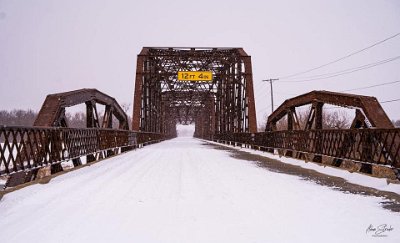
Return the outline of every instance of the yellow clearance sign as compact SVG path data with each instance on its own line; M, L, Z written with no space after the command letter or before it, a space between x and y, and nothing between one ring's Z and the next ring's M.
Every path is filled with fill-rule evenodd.
M178 81L212 81L213 77L213 75L211 71L178 71Z

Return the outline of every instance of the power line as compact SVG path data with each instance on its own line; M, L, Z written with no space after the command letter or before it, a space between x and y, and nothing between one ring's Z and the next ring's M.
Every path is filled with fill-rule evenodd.
M348 74L367 69L377 66L385 64L400 59L400 56L395 56L397 57L394 57L379 61L374 63L366 64L361 66L348 69L332 73L323 74L319 75L315 75L314 77L318 77L320 78L313 78L300 80L296 80L278 81L281 82L287 82L291 83L302 82L307 82L317 80L326 79L330 78L344 75ZM325 76L323 77L319 77L321 76ZM314 76L309 76L312 77Z
M300 94L289 93L277 92L275 90L275 93L283 95L297 96Z
M393 57L382 60L376 62L370 63L355 67L346 69L339 71L328 73L316 75L301 77L301 79L309 79L313 78L320 77L324 78L324 76L328 76L333 75L344 73L350 71L356 70L373 67L379 65L396 60L400 58L400 56L395 56L397 57ZM295 79L294 81L296 81Z
M290 75L282 76L284 77L279 77L279 79L283 79L296 76L310 72L324 67L338 62L357 54L374 47L387 41L396 37L400 35L400 32L396 34L386 38L387 39L382 40L364 48L357 51L351 53L347 55L324 64L304 71L295 73Z
M389 100L380 102L381 104L384 103L389 103L393 102L400 101L400 97L399 99Z
M384 83L368 86L356 88L344 90L338 91L341 92L346 92L350 91L359 90L371 88L381 86L383 86L396 83L400 83L400 80L399 80L397 81L396 81Z
M254 90L262 90L262 94L263 93L265 92L265 89L268 93L269 91L263 82L256 82L254 86Z

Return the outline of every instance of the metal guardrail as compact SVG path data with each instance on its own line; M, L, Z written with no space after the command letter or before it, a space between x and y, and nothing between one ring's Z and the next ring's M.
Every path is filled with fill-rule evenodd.
M115 154L118 149L122 152L139 146L157 142L167 139L164 134L138 132L123 130L89 128L85 129L67 128L33 127L0 126L0 175L8 175L19 172L36 170L42 167L58 164L63 161L72 160L85 156L92 156L92 160L96 160L95 153L104 153L105 157ZM339 159L344 159L386 166L400 170L400 129L396 129L383 129L311 130L303 131L299 130L253 133L231 133L214 135L213 140L220 141L228 141L271 149L280 149L296 152L327 156Z
M142 144L154 143L165 139L165 135L153 133L138 132L123 130L88 128L87 129L65 128L35 127L0 126L0 175L6 175L20 171L27 171L50 165L56 164L63 161L72 160L84 156L106 151L114 155L114 151L119 148L124 151L134 148Z
M213 140L220 141L227 141L273 149L281 149L304 153L334 157L334 158L351 160L387 166L398 169L400 169L400 128L392 129L349 129L343 130L339 129L325 130L311 130L303 131L299 130L251 133L218 134L214 136Z

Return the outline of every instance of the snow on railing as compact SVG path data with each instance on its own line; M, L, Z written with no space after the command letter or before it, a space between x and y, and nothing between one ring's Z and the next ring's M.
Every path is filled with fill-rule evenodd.
M92 156L93 160L97 158L103 158L118 153L118 151L126 151L140 145L164 140L165 138L162 134L138 132L123 130L89 128L85 129L69 128L29 127L7 126L0 126L0 175L8 174L20 171L27 171L62 162L79 158L83 156Z

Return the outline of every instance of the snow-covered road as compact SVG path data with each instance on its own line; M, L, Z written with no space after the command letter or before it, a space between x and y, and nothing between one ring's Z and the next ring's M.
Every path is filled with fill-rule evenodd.
M0 242L204 242L386 242L400 242L400 214L379 207L380 198L348 194L304 180L298 177L268 171L251 162L232 158L229 151L217 150L199 140L184 137L167 141L124 154L57 177L47 184L30 186L5 195L0 202ZM373 237L374 232L366 230L369 226L376 227L383 224L393 229L384 233L388 237Z

